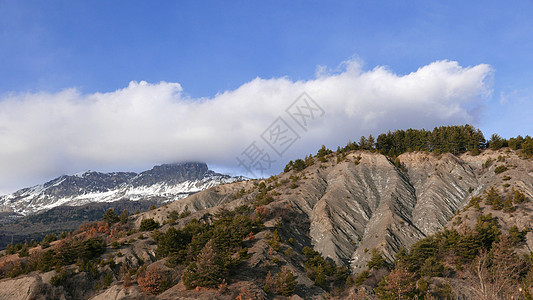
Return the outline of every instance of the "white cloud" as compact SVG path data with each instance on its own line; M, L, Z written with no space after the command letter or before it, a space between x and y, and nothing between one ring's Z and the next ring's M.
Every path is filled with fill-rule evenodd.
M181 86L177 83L162 82L155 84L143 82L131 82L128 87L110 93L82 95L74 88L55 93L12 94L0 99L0 191L5 192L60 175L88 169L107 171L116 170L139 170L158 163L195 160L207 162L223 168L235 168L237 155L254 140L260 140L259 136L278 116L287 117L284 111L303 91L307 92L325 111L325 116L312 122L307 132L299 131L302 138L290 148L270 171L278 172L289 159L316 152L319 145L344 145L349 139L356 140L362 135L401 128L431 128L438 125L471 123L476 121L475 111L483 102L490 90L491 66L483 64L472 67L462 67L452 61L437 61L406 75L398 75L384 67L364 71L358 61L347 61L340 72L328 73L324 67L319 68L315 79L295 82L288 78L254 79L235 90L222 93L211 98L193 99L183 96Z

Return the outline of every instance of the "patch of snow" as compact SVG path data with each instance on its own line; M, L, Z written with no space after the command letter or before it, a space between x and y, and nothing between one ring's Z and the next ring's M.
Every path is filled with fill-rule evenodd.
M85 192L82 188L76 189L78 193L72 196L57 198L46 193L49 188L58 186L65 181L68 177L61 177L49 186L39 185L5 196L0 196L0 205L6 209L10 209L23 215L28 215L41 211L45 211L63 205L79 206L95 202L112 202L124 199L135 201L156 197L162 198L162 202L167 202L182 199L194 193L222 184L229 183L247 179L243 177L233 177L212 173L199 180L191 180L176 184L170 184L162 182L151 185L143 186L134 186L130 184L123 184L111 190L100 192ZM84 172L73 175L82 179L89 171Z
M73 174L73 176L80 178L84 178L86 174L90 173L92 171L88 170L86 171L85 171Z

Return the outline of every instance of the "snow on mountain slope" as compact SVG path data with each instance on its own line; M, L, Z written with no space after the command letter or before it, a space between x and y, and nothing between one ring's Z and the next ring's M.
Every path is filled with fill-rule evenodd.
M150 170L139 173L127 172L102 173L89 171L70 176L66 175L62 176L43 184L23 189L11 194L0 197L0 211L9 212L26 215L64 205L78 206L93 202L111 202L126 199L136 201L146 199L154 199L164 202L179 200L188 196L193 193L224 183L228 183L246 179L242 177L233 177L217 173L209 169L205 163L182 163L178 164L167 164L155 167Z

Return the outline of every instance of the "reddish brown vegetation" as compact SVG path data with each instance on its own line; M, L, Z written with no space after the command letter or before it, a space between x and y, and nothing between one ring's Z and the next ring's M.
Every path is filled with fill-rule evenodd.
M145 272L145 273L138 277L137 282L142 290L148 293L153 294L159 294L162 290L163 277L157 267L155 267Z

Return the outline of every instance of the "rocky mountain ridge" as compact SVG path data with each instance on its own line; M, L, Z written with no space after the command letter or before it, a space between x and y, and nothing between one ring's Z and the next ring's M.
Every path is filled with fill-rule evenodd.
M234 177L217 173L209 169L206 163L190 162L188 163L166 164L154 167L150 170L139 173L129 172L119 172L105 173L90 171L73 175L64 175L43 184L23 189L8 195L0 196L0 211L11 212L21 215L27 215L64 205L77 206L95 202L111 202L121 200L157 200L161 202L172 201L184 198L199 191L224 183L228 183L245 179L241 177Z
M398 156L397 163L382 154L366 151L356 151L345 155L334 153L299 172L291 171L272 177L265 181L267 186L271 186L275 201L265 207L288 207L303 218L303 224L296 224L309 238L314 249L341 265L350 265L354 273L363 270L370 256L370 249L378 248L390 262L401 247L407 247L418 240L443 228L458 211L467 205L471 198L483 194L489 187L507 184L521 190L529 199L533 199L533 161L519 157L519 152L502 149L497 151L485 150L482 154L474 156L469 153L458 155L447 153L440 155L424 152L408 152ZM258 193L250 186L255 181L222 186L207 190L170 204L160 212L146 212L138 219L153 218L162 222L169 211L198 211L221 207L234 207L241 204L253 202ZM503 173L496 173L495 169L503 164L508 170ZM239 195L242 188L250 193Z
M407 247L443 228L474 222L480 210L472 211L472 197L484 196L491 187L505 194L518 189L526 198L513 213L496 212L506 228L514 224L521 228L531 226L530 214L533 196L533 161L508 148L495 151L486 149L478 155L467 153L456 155L447 153L440 155L427 152L407 152L393 158L371 151L362 150L324 153L295 164L285 172L267 179L236 182L213 187L146 212L128 217L127 221L110 225L104 221L80 228L74 235L51 245L50 251L37 247L30 249L30 259L12 254L0 258L0 270L5 277L17 271L20 277L0 280L0 289L7 295L23 294L33 296L48 295L87 299L125 299L140 298L171 299L273 299L286 292L282 288L290 284L287 295L294 294L307 299L339 298L356 298L357 289L350 286L346 269L354 276L366 269L375 248L389 263L401 247ZM44 253L68 253L69 246L87 242L101 234L106 248L95 255L91 268L71 263L52 271L49 265L46 272L35 271L22 276L15 263L17 259L28 260L21 265L31 266L32 257L45 257ZM220 245L235 243L237 248L227 248L226 259L236 261L228 275L209 287L189 286L184 275L221 267L205 257L217 257L216 251L209 247L208 239L219 240ZM226 234L246 225L240 236L230 238ZM525 245L533 245L533 234L526 233ZM336 263L328 272L327 261ZM481 205L481 212L490 211L485 205ZM186 260L185 264L176 263L177 259ZM460 287L470 283L456 283Z

